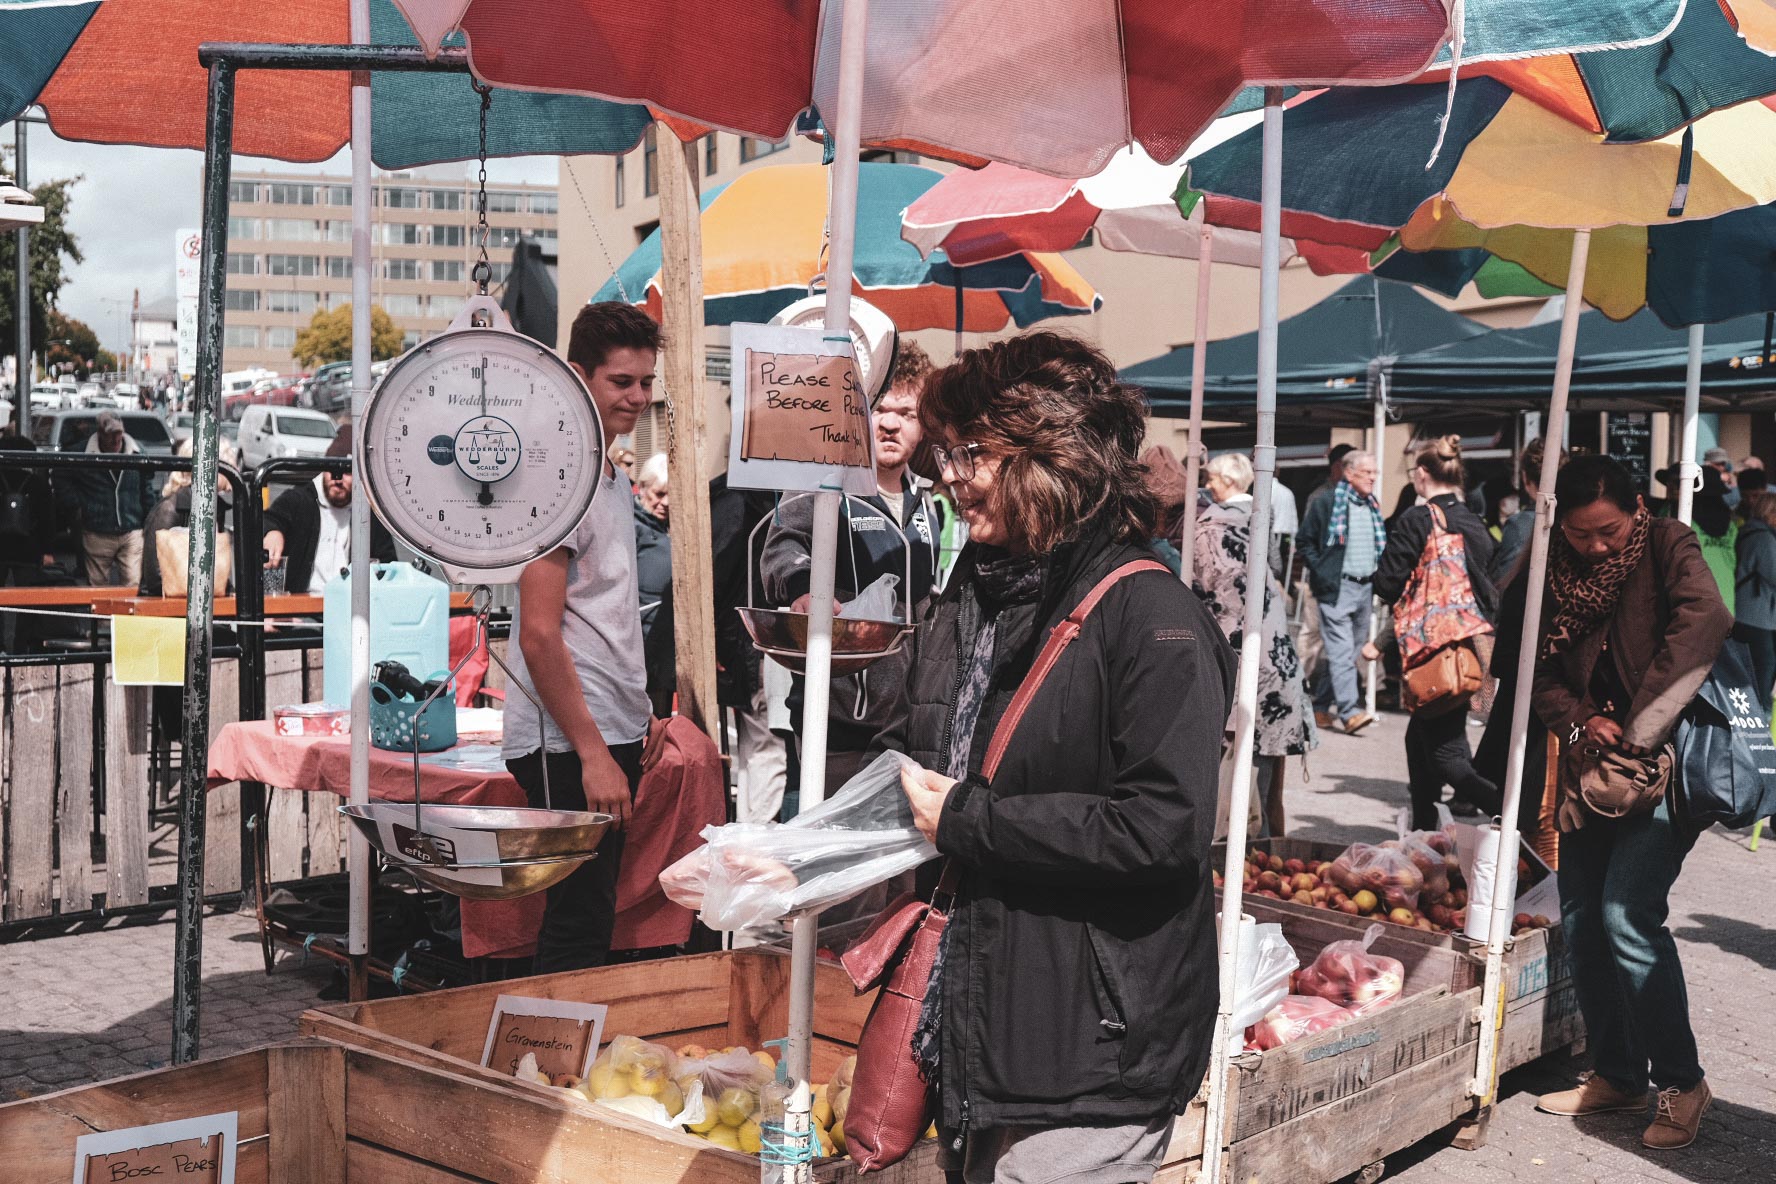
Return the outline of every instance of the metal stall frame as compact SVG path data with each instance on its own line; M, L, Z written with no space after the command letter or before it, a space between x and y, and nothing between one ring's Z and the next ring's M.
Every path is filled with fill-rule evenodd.
M215 499L220 415L228 194L231 173L237 72L256 69L333 71L366 75L371 72L469 73L465 51L445 51L429 59L420 48L350 45L207 43L199 47L199 62L208 70L208 86L193 437L191 585L189 600L183 782L181 799L178 922L175 945L173 1061L182 1064L198 1056L201 1025L202 882L205 829L204 796L207 781ZM262 611L260 591L248 595Z

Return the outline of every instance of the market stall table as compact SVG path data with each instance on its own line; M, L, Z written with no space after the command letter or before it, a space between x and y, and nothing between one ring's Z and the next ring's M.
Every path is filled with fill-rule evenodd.
M101 600L112 600L134 596L138 590L132 585L114 586L62 585L0 588L0 608L84 607Z
M87 590L114 594L75 603L91 603L96 614L110 616L186 617L188 600L181 596L138 596L132 588ZM265 596L264 617L271 618L322 614L324 605L324 596L309 593ZM235 597L216 597L213 601L213 616L219 619L238 615ZM465 611L471 606L468 593L453 593L449 599L452 612Z
M685 720L656 722L644 762L649 768L632 812L619 883L613 949L642 949L682 944L690 935L691 912L666 900L658 885L658 872L696 845L703 826L726 821L720 768L692 758L684 729L696 730ZM240 779L303 792L325 792L350 797L350 743L347 737L279 736L272 721L250 721L224 725L211 745L207 783L211 789ZM527 805L522 790L497 759L464 762L473 744L465 742L444 753L423 756L420 777L422 802L511 807ZM540 894L511 901L461 901L462 941L465 957L521 957L532 952L545 900ZM411 756L372 747L369 789L373 800L412 802L414 781ZM470 734L473 743L488 744L485 734Z

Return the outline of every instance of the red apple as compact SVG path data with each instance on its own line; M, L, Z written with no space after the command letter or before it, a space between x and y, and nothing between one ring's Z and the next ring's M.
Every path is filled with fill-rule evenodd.
M1395 907L1388 913L1388 920L1394 923L1411 927L1415 922L1415 915L1412 910L1402 907Z
M1311 907L1314 903L1311 893L1305 890L1301 890L1294 893L1291 899L1294 903L1305 906Z
M1360 910L1356 902L1347 897L1340 900L1337 905L1338 910L1346 914L1353 916L1360 915Z
M1291 875L1298 875L1304 873L1307 869L1305 863L1299 859L1292 858L1284 861L1284 871Z

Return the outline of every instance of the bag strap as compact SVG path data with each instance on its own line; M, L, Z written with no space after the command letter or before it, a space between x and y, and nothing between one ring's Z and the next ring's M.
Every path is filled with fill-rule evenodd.
M1103 577L1069 615L1052 629L1042 650L1021 683L1006 711L995 728L982 769L982 776L990 782L1009 742L1029 705L1064 651L1077 636L1087 618L1107 592L1123 579L1138 572L1149 570L1171 573L1165 565L1154 559L1139 559L1123 564Z

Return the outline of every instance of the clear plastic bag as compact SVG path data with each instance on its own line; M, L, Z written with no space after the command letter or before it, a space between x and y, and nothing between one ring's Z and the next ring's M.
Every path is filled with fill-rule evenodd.
M1242 1038L1238 1035L1258 1022L1287 997L1290 991L1291 975L1299 965L1299 957L1283 934L1281 924L1255 924L1252 918L1243 916L1240 943L1237 1000L1231 1026L1236 1042Z
M884 574L864 589L854 598L841 606L837 615L844 619L887 621L897 620L899 616L897 609L897 590L902 578L894 574Z
M1410 856L1401 849L1354 843L1334 860L1327 873L1342 890L1351 895L1364 890L1372 891L1392 908L1416 908L1424 883L1424 877Z
M648 1042L634 1036L618 1035L597 1057L579 1091L595 1103L611 1106L664 1126L677 1127L702 1120L706 1107L702 1085L696 1077L685 1074L676 1055L665 1045Z
M1367 952L1384 930L1379 923L1369 927L1361 940L1344 940L1328 944L1310 965L1295 976L1295 989L1298 994L1322 998L1349 1010L1355 1016L1392 1004L1403 992L1404 968L1399 960Z
M1441 898L1446 895L1460 878L1460 865L1453 836L1440 831L1409 832L1396 841L1380 844L1384 847L1396 847L1408 855L1419 870L1424 882L1424 894L1433 902L1441 903Z
M1247 1050L1268 1050L1344 1023L1354 1018L1354 1013L1326 999L1317 996L1289 995L1261 1019L1248 1033Z
M732 824L704 829L705 844L661 872L659 880L669 900L699 910L702 922L715 930L742 930L800 912L827 907L935 858L936 850L917 830L899 778L903 768L919 768L909 757L885 752L853 777L837 794L785 824Z

